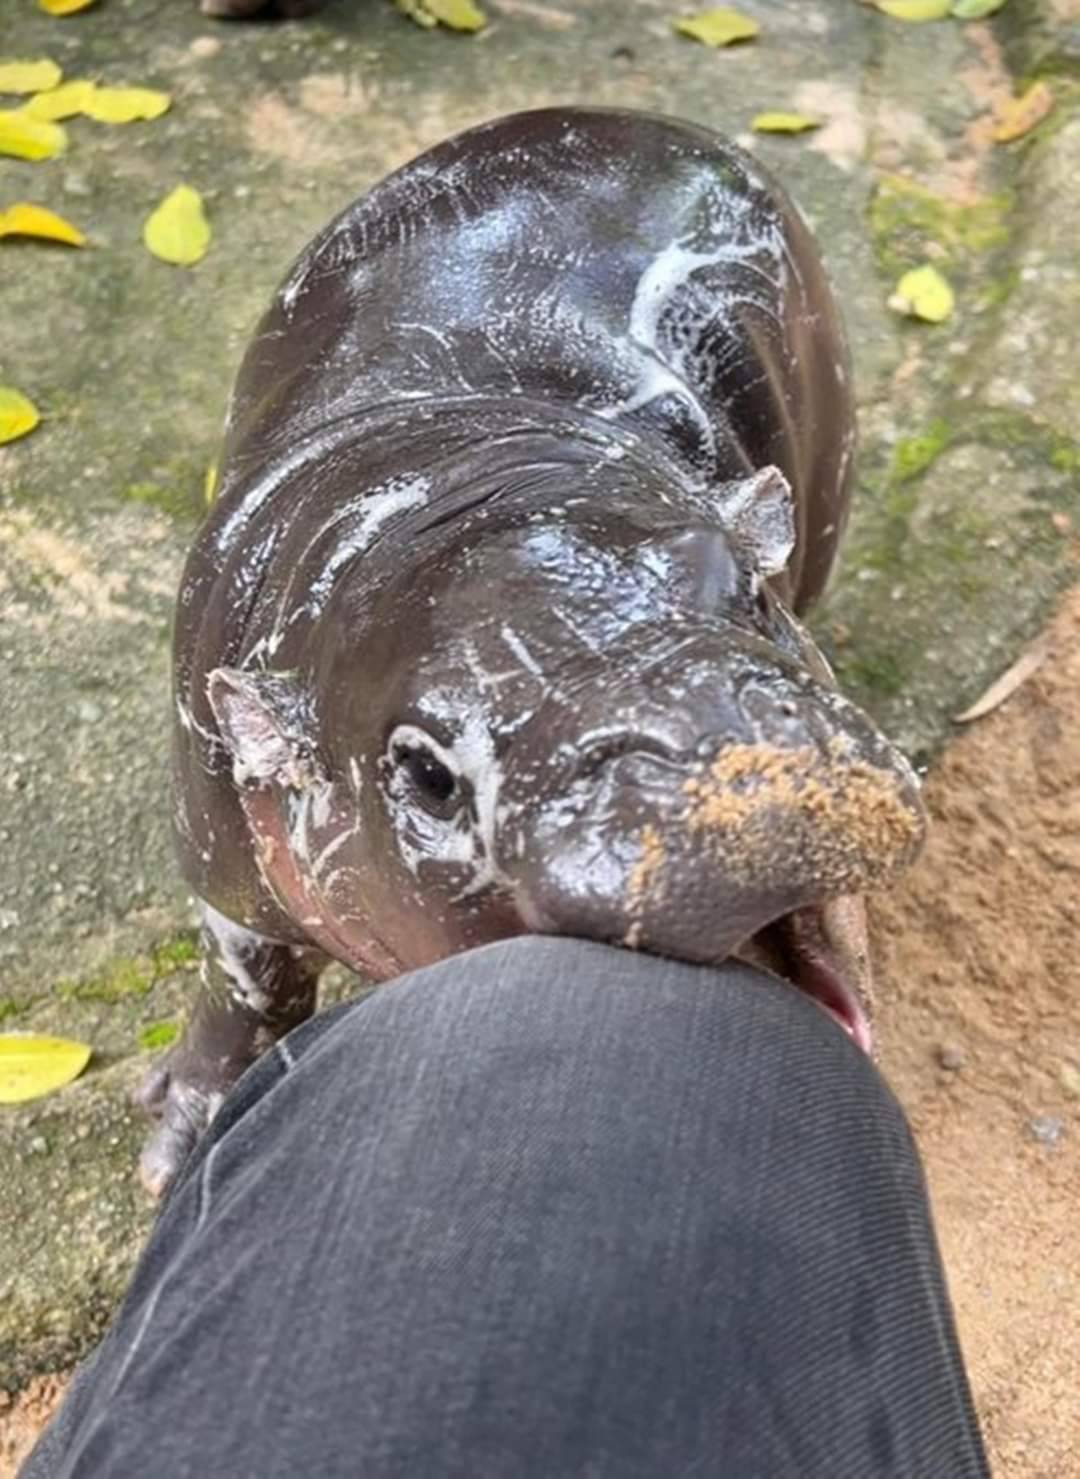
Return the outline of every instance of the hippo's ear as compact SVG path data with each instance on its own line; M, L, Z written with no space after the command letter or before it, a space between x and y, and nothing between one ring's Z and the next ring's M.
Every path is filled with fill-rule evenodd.
M730 530L740 549L751 558L758 572L764 576L776 575L785 567L794 547L795 531L794 503L790 486L782 472L775 466L767 466L746 477L727 483L720 489L721 511L725 527Z
M287 675L219 668L211 672L207 681L207 694L223 740L232 757L234 778L238 786L276 783L301 790L319 777L311 737L312 727L303 688Z

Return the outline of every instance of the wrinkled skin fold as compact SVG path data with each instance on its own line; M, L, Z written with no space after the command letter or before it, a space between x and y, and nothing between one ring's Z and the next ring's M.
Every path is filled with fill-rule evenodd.
M246 354L230 406L219 498L194 546L180 587L174 661L176 833L183 872L205 905L203 984L186 1037L154 1070L142 1097L161 1122L142 1162L146 1183L160 1191L242 1067L313 1009L317 972L332 957L379 979L523 930L581 935L692 960L756 959L810 993L863 1047L870 1047L869 971L859 895L910 864L925 825L914 774L870 719L842 696L799 616L824 587L847 514L854 435L848 361L836 307L812 240L788 198L758 164L707 130L644 114L565 108L503 118L443 144L374 188L315 240L288 275Z

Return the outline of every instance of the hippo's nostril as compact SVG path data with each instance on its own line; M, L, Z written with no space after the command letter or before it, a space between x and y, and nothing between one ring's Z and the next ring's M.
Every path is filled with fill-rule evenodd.
M623 734L612 736L589 744L583 749L577 773L586 778L595 774L607 763L629 752L634 747L630 735Z
M749 684L740 697L743 715L758 729L760 738L772 738L790 734L792 720L801 720L802 725L812 724L811 715L814 705L800 704L795 696L788 692L776 692L774 688Z

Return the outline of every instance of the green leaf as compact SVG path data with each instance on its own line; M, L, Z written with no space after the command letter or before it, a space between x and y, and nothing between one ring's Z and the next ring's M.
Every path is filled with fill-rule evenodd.
M679 33L713 47L724 47L740 41L749 40L759 35L760 27L757 22L729 7L720 7L671 22L674 28Z
M145 1050L155 1050L168 1046L179 1036L180 1026L176 1021L165 1020L149 1024L140 1030L138 1037L140 1047Z
M192 266L206 254L211 237L211 231L204 212L202 198L197 190L181 184L170 193L144 223L143 240L149 251L160 259L175 265Z
M0 445L13 441L33 431L40 421L40 414L34 404L22 393L13 387L0 385Z
M932 266L926 265L905 273L900 279L893 294L889 300L889 306L898 312L933 323L939 323L951 316L955 307L955 298L951 287L944 277Z
M72 1040L29 1034L0 1034L0 1103L20 1103L50 1094L76 1078L86 1066L93 1052L90 1046Z

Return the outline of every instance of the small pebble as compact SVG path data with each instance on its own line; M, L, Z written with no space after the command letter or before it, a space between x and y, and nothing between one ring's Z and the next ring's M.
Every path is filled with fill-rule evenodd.
M201 58L209 58L220 52L222 45L220 39L210 36L202 36L194 39L190 45L189 50L194 57Z
M89 700L80 700L76 706L76 716L82 723L94 723L102 718L102 710L99 705Z
M940 1067L951 1072L958 1071L965 1066L967 1060L965 1052L957 1044L940 1044L936 1051L937 1060Z
M1060 1117L1045 1115L1032 1118L1029 1123L1029 1127L1033 1135L1041 1144L1052 1147L1056 1146L1064 1136L1065 1130L1065 1123Z
M1066 1063L1062 1067L1059 1074L1059 1083L1066 1094L1073 1098L1080 1098L1080 1067L1070 1063Z
M45 1137L39 1135L34 1137L29 1141L27 1149L29 1153L38 1154L42 1154L46 1152L48 1147Z

